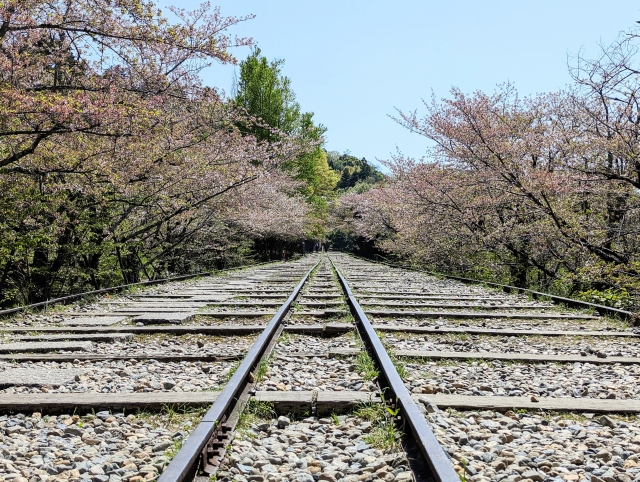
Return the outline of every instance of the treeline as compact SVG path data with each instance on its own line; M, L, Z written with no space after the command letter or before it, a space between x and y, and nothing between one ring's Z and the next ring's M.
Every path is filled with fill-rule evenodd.
M364 158L360 159L345 153L341 154L335 151L327 151L324 147L324 135L327 131L326 127L313 121L313 113L302 111L291 85L290 79L282 74L283 60L279 59L269 61L258 48L254 48L248 58L241 62L235 89L235 104L243 108L255 122L247 126L242 126L242 130L264 141L274 142L279 140L282 133L307 141L313 148L283 164L283 168L292 178L301 182L299 193L305 197L311 209L309 215L311 223L306 236L311 239L323 240L328 236L327 223L333 205L339 195L354 187L359 193L370 188L383 180L384 176Z
M340 175L336 186L338 190L348 190L353 187L357 191L362 192L374 186L384 180L384 175L378 171L376 167L369 163L365 158L359 159L346 153L341 155L335 151L327 153L330 168Z
M640 284L640 73L637 56L639 35L633 30L603 49L598 59L577 58L571 70L573 84L563 91L527 97L520 96L512 85L502 85L493 95L479 92L467 95L454 88L449 98L425 104L426 115L398 113L397 122L432 141L434 145L427 159L417 160L398 155L386 163L391 173L387 185L359 194L348 194L342 198L339 218L355 235L365 237L390 256L439 271L540 289L624 308L638 307Z
M225 17L207 4L192 12L170 8L173 20L166 19L152 2L144 0L117 2L94 0L32 2L9 0L0 3L0 307L40 301L78 291L239 264L251 259L279 258L301 246L300 240L325 239L326 223L342 174L330 168L323 145L325 129L297 104L289 79L281 74L282 61L268 61L256 48L240 65L235 90L231 98L201 83L200 70L214 62L236 64L229 47L251 45L251 40L233 37L226 32L235 25L252 17Z

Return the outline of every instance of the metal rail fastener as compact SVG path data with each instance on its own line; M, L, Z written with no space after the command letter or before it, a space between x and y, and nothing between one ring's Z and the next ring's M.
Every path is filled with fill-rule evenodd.
M439 482L460 482L460 478L454 470L449 458L435 436L397 371L390 357L376 333L371 323L357 301L343 275L332 262L348 300L349 305L360 329L359 330L386 380L390 393L384 393L386 399L390 394L401 408L400 415L406 423L432 474L415 474Z
M180 450L159 478L157 482L180 482L195 475L197 470L201 453L216 431L248 382L251 372L257 364L290 308L292 303L298 295L311 273L319 264L319 262L307 272L288 298L273 317L251 348L222 391L196 428L189 436Z

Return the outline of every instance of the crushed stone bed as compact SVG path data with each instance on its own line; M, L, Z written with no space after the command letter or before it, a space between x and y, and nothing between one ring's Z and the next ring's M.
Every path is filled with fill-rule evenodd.
M319 353L326 354L330 348L353 348L357 346L353 332L334 336L323 337L307 335L291 334L283 334L279 339L275 351L277 355L284 355L300 353Z
M153 480L162 472L202 415L202 410L194 409L184 414L166 413L147 413L129 414L100 411L95 414L44 416L40 413L7 415L0 416L0 475L0 479L15 482L44 481L79 481L108 482Z
M423 326L445 328L458 328L465 327L499 329L542 330L567 331L628 331L633 334L636 330L613 322L609 323L603 320L590 320L546 319L527 320L504 318L427 318L368 315L368 317L373 324L392 325Z
M486 395L510 396L565 397L639 399L638 405L640 410L640 365L600 365L585 363L556 364L552 363L512 363L493 360L489 363L481 362L448 361L417 363L410 362L406 364L407 375L405 383L413 393L438 393L481 396Z
M311 357L302 360L298 358L279 356L273 362L266 374L265 378L256 385L256 390L277 391L317 390L330 391L355 390L369 392L378 389L373 383L363 380L361 376L355 372L355 367L352 360L334 359Z
M557 355L575 355L601 353L611 356L640 357L640 339L634 338L617 338L566 336L549 337L535 336L502 336L443 334L418 335L414 334L390 333L382 333L382 339L396 350L448 351L465 352L496 353L548 354Z
M298 421L282 416L277 419L259 420L235 439L217 474L217 480L221 482L263 480L271 482L283 482L288 481L305 482L326 481L356 482L362 480L373 481L377 480L405 482L413 480L404 452L376 449L365 441L372 428L372 423L353 416L338 416L334 419L309 417Z
M194 335L173 336L169 335L155 334L151 335L138 335L130 342L101 343L94 345L93 353L123 356L130 355L169 354L207 355L236 355L249 349L255 341L258 335L236 336L210 336L198 334Z
M72 370L76 373L73 379L61 384L56 381L49 384L28 384L12 386L0 389L0 393L8 394L19 393L64 393L79 392L110 393L121 392L125 393L170 391L187 392L219 389L226 381L228 374L233 367L233 362L159 362L154 360L134 361L119 360L100 362L83 361L67 362L34 362L12 363L0 361L0 373L5 372L9 375L12 369L26 369L45 374L50 370Z
M466 479L474 481L499 481L570 482L582 480L596 482L630 482L640 480L640 423L636 417L623 418L610 416L574 417L570 415L508 412L504 414L492 411L474 412L460 412L449 410L428 414L427 418L438 440L452 458L455 469L461 474L466 472Z
M120 341L92 342L89 349L82 352L83 354L110 355L119 357L136 356L171 355L216 355L227 356L240 354L248 350L254 343L258 335L256 334L237 336L232 335L226 336L213 336L201 334L176 335L166 334L147 334L133 335L131 339ZM14 337L5 334L0 336L1 343L10 343Z

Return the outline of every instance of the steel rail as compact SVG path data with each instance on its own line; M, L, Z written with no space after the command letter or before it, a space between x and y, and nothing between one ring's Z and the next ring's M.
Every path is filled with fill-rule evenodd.
M184 275L173 277L150 280L122 285L79 293L69 295L23 306L2 310L0 310L0 317L18 313L31 309L46 308L54 305L71 301L88 296L116 292L138 286L149 286L174 281L189 279L201 276L210 276L214 274L272 263L276 263L272 261L249 265L244 265L236 267Z
M180 482L195 475L202 451L229 410L246 386L251 372L259 361L267 346L271 341L289 310L292 303L297 297L312 272L320 263L320 260L307 272L288 298L276 313L253 345L220 394L196 428L190 435L178 453L173 459L159 478L157 482Z
M502 291L507 292L515 291L519 293L528 294L536 299L543 298L547 298L558 304L558 303L575 308L591 308L603 315L613 315L625 320L633 320L637 318L638 314L633 312L616 308L574 299L537 291L525 288L470 278L444 274L414 267L397 264L386 261L372 260L350 253L343 253L369 262L424 273L434 276L459 281L468 284L479 284L501 289Z
M428 480L433 480L437 482L460 482L460 478L454 470L449 458L435 436L397 371L390 357L376 333L372 325L353 294L344 276L331 260L333 266L337 274L360 332L363 338L379 367L391 393L384 393L385 399L390 395L394 398L401 409L400 415L410 429L413 437L426 464L430 470L430 474L417 474Z

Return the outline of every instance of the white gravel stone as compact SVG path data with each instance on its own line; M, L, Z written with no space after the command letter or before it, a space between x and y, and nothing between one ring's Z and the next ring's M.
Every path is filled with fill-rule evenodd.
M14 386L0 390L0 393L10 394L15 393L45 393L96 392L101 393L130 392L151 392L168 391L187 392L219 389L226 382L227 376L234 363L229 362L178 362L162 363L154 360L136 361L117 360L119 361L95 362L84 361L66 362L27 362L16 364L24 370L46 370L73 369L77 376L71 381L60 381L42 386ZM0 370L9 369L17 365L0 361Z
M451 457L455 468L461 472L466 465L467 471L467 480L515 481L532 480L557 482L587 480L640 481L640 425L636 418L616 420L615 428L602 425L596 417L592 420L583 417L571 418L530 413L516 414L508 411L508 416L495 412L453 412L440 411L426 416L437 438Z
M476 361L466 362L457 360L444 362L407 363L408 378L404 381L413 393L438 393L468 395L528 396L561 398L568 397L640 399L640 365L600 365L585 363L557 364L549 363L535 363L531 364L502 362L494 360L489 363Z

